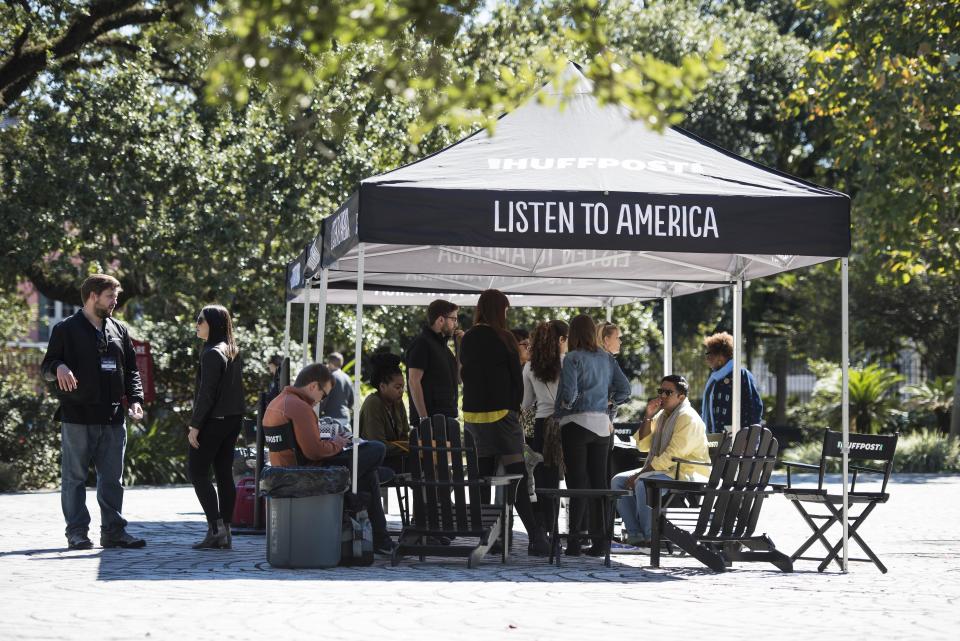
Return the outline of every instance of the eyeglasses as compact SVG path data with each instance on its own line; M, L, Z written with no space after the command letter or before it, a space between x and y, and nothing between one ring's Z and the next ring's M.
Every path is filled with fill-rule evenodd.
M98 353L102 355L107 353L109 346L105 332L98 332L97 339L97 345Z
M456 315L448 315L450 316L445 316L446 319L449 320L456 322L458 321L458 316Z
M669 397L675 394L677 391L671 389L657 388L656 392L658 396L664 396Z

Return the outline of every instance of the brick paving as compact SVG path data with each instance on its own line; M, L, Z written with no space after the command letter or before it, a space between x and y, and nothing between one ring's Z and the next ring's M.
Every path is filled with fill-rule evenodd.
M737 564L729 573L713 574L688 557L665 557L662 570L649 569L647 556L617 555L609 569L596 559L567 559L560 570L525 556L525 539L518 533L515 557L504 567L495 558L470 571L462 560L410 559L394 569L383 559L372 567L323 570L280 570L266 564L263 537L236 537L233 551L193 551L188 545L202 536L202 519L191 487L128 489L124 505L131 531L149 539L146 549L65 551L58 492L0 494L4 526L0 531L0 640L39 639L457 639L616 639L665 637L719 639L806 636L893 639L956 639L960 633L960 476L900 475L892 483L890 504L879 506L861 532L891 571L885 576L869 564L853 564L847 576L834 571L818 574L815 563L799 561L793 574L785 575L764 564ZM766 503L758 531L769 533L781 550L791 553L806 536L806 527L788 501L776 496ZM87 495L97 528L95 493Z

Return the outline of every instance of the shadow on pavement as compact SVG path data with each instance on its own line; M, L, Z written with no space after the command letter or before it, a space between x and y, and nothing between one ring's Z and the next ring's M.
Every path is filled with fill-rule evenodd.
M26 555L31 562L49 566L49 575L54 577L63 561L98 559L97 581L283 580L287 581L424 582L607 583L665 583L711 576L715 574L689 558L664 557L665 567L655 570L644 566L648 560L645 555L632 554L611 556L611 568L604 567L602 559L587 557L562 557L562 567L547 564L547 558L528 557L525 553L527 541L522 531L515 533L513 549L515 553L507 564L501 564L498 556L491 556L474 569L467 569L465 559L427 557L423 563L416 557L406 557L394 568L386 557L378 557L371 567L341 567L326 569L294 569L274 568L266 560L266 540L264 536L238 536L233 539L233 550L193 550L190 545L204 536L204 525L200 522L168 521L138 521L127 526L130 533L147 539L147 547L140 549L103 549L97 546L87 551L69 551L64 548L33 548L0 552L0 556ZM734 572L749 572L753 575L781 574L760 564L737 565ZM670 567L681 562L684 567Z
M342 567L327 569L284 569L272 567L266 560L265 536L234 537L234 549L198 551L191 549L191 544L204 536L204 524L179 521L130 523L129 531L148 540L146 548L129 550L95 548L89 551L68 551L64 548L38 548L1 552L0 556L25 555L34 563L48 564L51 576L55 576L58 565L65 561L98 558L97 581L283 580L301 581L490 582L586 582L590 583L623 582L674 582L712 574L708 569L694 567L653 569L637 567L641 562L637 555L631 555L631 565L612 557L612 568L603 567L602 559L584 557L570 558L564 557L560 568L548 564L546 559L526 557L526 536L516 532L514 549L518 553L504 566L497 557L492 557L473 570L467 570L465 559L448 559L429 557L422 563L415 557L406 558L396 567L391 567L389 559L379 557L371 567Z

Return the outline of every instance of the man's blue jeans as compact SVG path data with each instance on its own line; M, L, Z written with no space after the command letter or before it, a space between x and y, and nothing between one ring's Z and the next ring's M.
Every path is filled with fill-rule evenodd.
M640 537L646 539L651 539L652 511L647 504L645 483L639 478L635 485L633 494L620 497L617 502L617 507L628 535L632 537ZM611 482L611 488L617 490L627 490L627 480L641 470L636 469L616 475ZM672 479L672 476L662 473L655 473L648 478Z
M66 535L86 534L91 520L85 502L86 495L85 484L90 464L94 464L97 475L97 498L101 512L101 531L112 535L122 531L128 523L122 517L123 488L122 484L123 464L126 440L126 430L124 425L96 424L92 425L63 422L61 428L62 443L61 484L61 502L66 524Z

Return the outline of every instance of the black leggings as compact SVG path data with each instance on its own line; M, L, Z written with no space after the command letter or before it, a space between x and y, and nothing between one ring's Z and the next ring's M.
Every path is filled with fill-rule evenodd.
M571 489L609 489L609 480L607 468L608 456L611 444L611 436L603 437L575 423L569 423L562 426L561 433L565 465L567 487ZM575 537L583 530L585 513L589 505L589 533L594 542L604 540L602 518L602 505L600 499L571 498L569 532L571 537Z
M240 415L207 420L200 430L198 438L200 448L188 447L188 473L207 520L212 525L220 518L226 523L232 522L236 490L232 475L235 445L241 428L242 417ZM212 465L220 497L210 481L210 469Z
M549 466L545 463L541 463L534 469L535 488L540 489L559 489L559 469L554 466ZM553 528L554 518L554 504L552 499L540 498L533 508L536 516L545 529ZM535 418L534 435L530 442L531 448L542 455L544 448L544 430L545 418Z

